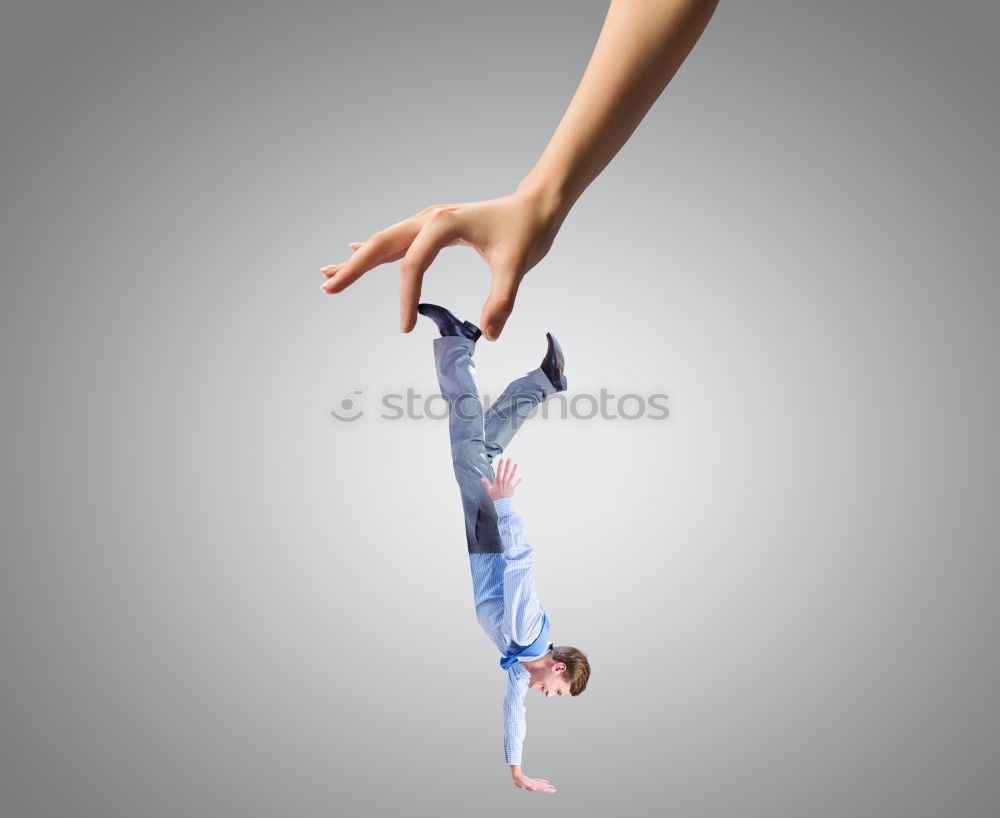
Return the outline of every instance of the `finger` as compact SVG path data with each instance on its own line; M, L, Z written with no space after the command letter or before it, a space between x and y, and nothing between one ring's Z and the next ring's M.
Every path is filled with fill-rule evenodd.
M487 478L483 477L482 476L481 481L487 489L487 490L491 490L491 485Z
M517 463L514 463L513 467L509 475L508 479L512 480L515 476L517 471L518 465Z
M343 262L322 268L320 269L328 279L336 275L344 266L347 262ZM379 262L380 264L393 260L388 258Z
M451 210L435 210L427 215L423 224L407 250L400 266L400 332L410 332L416 323L417 311L424 274L441 249L453 241L458 235L459 225Z
M490 293L481 312L480 324L486 337L492 341L497 340L505 325L513 309L520 281L523 276L516 274L512 268L502 268L493 270L491 289Z
M367 271L383 264L397 260L405 255L406 247L402 249L388 252L384 255L363 262L365 266L358 273L357 269L349 271L348 266L362 263L359 259L360 253L356 253L349 261L323 268L323 272L331 279L343 270L346 277L342 280L338 278L336 285L331 285L332 289L323 284L323 288L330 292L339 292L347 287Z
M522 478L518 478L518 479L515 484L511 487L514 488L515 488L522 482Z
M505 483L507 482L507 473L509 465L509 458L505 458L501 464L501 471L498 479Z
M326 266L321 268L321 272L329 277L335 274L345 263L341 262L336 264ZM379 261L379 264L390 262L402 257L406 250L403 250L384 257ZM350 242L349 246L354 252L365 243L363 242Z
M340 292L359 278L367 271L386 262L402 257L418 232L419 226L419 214L408 219L397 223L374 234L359 247L349 260L340 265L340 269L321 287L328 293Z
M403 257L405 253L405 249L388 254L380 258L375 266L382 264L391 262ZM321 268L321 271L328 276L335 274L341 268L346 264L346 261ZM364 243L353 243L359 247Z

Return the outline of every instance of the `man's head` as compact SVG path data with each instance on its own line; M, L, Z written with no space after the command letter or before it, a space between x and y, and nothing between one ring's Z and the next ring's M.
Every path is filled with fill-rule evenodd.
M555 646L545 657L524 664L530 675L529 688L538 690L548 697L559 695L568 695L577 696L585 690L590 674L590 665L585 655L575 647L565 646Z

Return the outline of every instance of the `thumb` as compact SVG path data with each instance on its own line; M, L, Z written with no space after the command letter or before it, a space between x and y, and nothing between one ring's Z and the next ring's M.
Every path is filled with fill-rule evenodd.
M487 478L483 477L480 477L481 481L485 487L489 490L491 486L491 485Z
M491 290L482 310L480 324L484 333L489 340L494 341L498 339L513 309L519 285L523 274L519 275L510 269L498 269L493 273Z

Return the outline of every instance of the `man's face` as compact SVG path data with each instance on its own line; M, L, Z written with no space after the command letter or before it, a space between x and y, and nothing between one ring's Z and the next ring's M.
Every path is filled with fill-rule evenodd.
M529 684L529 688L538 690L548 697L559 695L570 695L570 684L564 680L562 673L566 667L564 663L556 662L543 669L533 671L529 671L531 678Z

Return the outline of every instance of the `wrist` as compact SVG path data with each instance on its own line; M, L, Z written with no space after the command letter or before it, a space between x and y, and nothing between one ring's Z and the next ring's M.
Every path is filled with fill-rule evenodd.
M511 514L513 513L512 497L501 497L494 500L495 509L498 517Z
M540 172L535 168L517 185L516 192L532 199L536 207L546 221L558 228L562 223L575 201L575 197L569 194L565 182L553 174Z
M511 764L510 767L513 778L517 778L522 775L521 770L521 766L518 764Z

